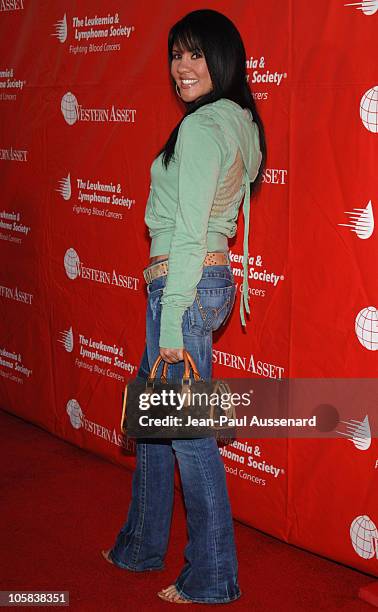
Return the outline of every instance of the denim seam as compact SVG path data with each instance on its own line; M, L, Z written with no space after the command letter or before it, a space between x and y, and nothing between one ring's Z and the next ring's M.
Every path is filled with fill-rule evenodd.
M219 585L219 578L218 555L218 549L216 533L215 524L215 503L208 471L206 470L206 466L202 459L200 449L196 452L195 446L192 440L191 445L193 449L196 460L204 477L208 489L209 497L211 501L211 519L213 535L212 539L213 541L213 552L215 561L216 573L216 588L218 591Z
M134 552L133 550L132 563L130 563L136 567L137 563L137 559L139 555L142 543L142 535L144 523L146 504L146 484L147 462L147 451L146 444L142 444L142 451L143 455L142 464L142 469L141 473L142 477L142 483L140 495L139 506L139 517L138 523L139 529L136 530L135 539Z
M221 325L222 326L224 326L228 320L230 316L234 306L236 297L236 287L234 284L234 292L232 302L230 297L230 304L229 311Z

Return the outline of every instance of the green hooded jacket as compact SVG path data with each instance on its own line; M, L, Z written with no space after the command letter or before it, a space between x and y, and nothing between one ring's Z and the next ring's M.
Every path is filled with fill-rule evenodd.
M260 149L258 126L253 120L251 112L225 97L215 102L204 105L185 118L180 125L174 154L166 170L162 163L162 155L158 156L151 165L151 188L146 206L145 219L151 239L150 256L168 254L168 274L161 301L162 308L159 346L167 348L183 348L182 319L184 312L195 301L196 287L202 276L203 263L207 252L228 250L228 238L235 236L238 211L244 195L243 288L240 305L240 314L242 325L246 325L244 311L250 312L248 301L248 245L250 198L250 184L257 176L262 157Z

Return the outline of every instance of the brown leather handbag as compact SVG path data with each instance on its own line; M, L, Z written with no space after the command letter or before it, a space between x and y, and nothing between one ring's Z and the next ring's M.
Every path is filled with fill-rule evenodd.
M123 403L121 421L121 430L130 437L161 438L174 438L213 437L225 439L232 438L235 434L236 411L235 406L232 402L230 387L226 382L218 379L205 380L201 378L192 355L183 348L184 372L181 380L168 381L168 362L164 362L160 379L156 375L162 358L160 354L156 359L146 380L142 382L134 380L126 384L123 395ZM169 395L170 402L165 401ZM194 375L191 379L191 369Z

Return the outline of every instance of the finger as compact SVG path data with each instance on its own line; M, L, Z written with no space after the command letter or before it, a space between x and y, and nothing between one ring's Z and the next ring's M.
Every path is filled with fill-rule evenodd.
M182 355L180 357L180 349L174 350L164 349L160 349L160 355L161 355L163 359L169 363L175 363L183 359ZM182 353L182 349L181 352Z
M165 350L160 353L163 359L169 363L173 363L174 362L172 358L172 356L169 351L168 351Z

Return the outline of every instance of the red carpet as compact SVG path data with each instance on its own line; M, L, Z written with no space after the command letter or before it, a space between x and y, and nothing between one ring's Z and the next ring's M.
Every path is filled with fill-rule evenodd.
M1 569L0 590L57 590L70 592L70 610L85 612L99 611L176 610L178 605L162 602L157 598L156 592L173 581L182 565L186 538L184 510L180 494L177 490L166 571L144 574L131 573L111 566L100 557L100 549L111 544L120 526L125 519L131 492L131 474L128 470L110 463L59 439L39 428L0 410L2 465ZM310 611L327 610L364 611L375 610L372 606L358 599L358 590L373 582L374 578L284 543L249 527L235 522L236 538L240 570L239 581L244 596L221 609L264 611ZM193 604L191 608L208 610L216 606Z

